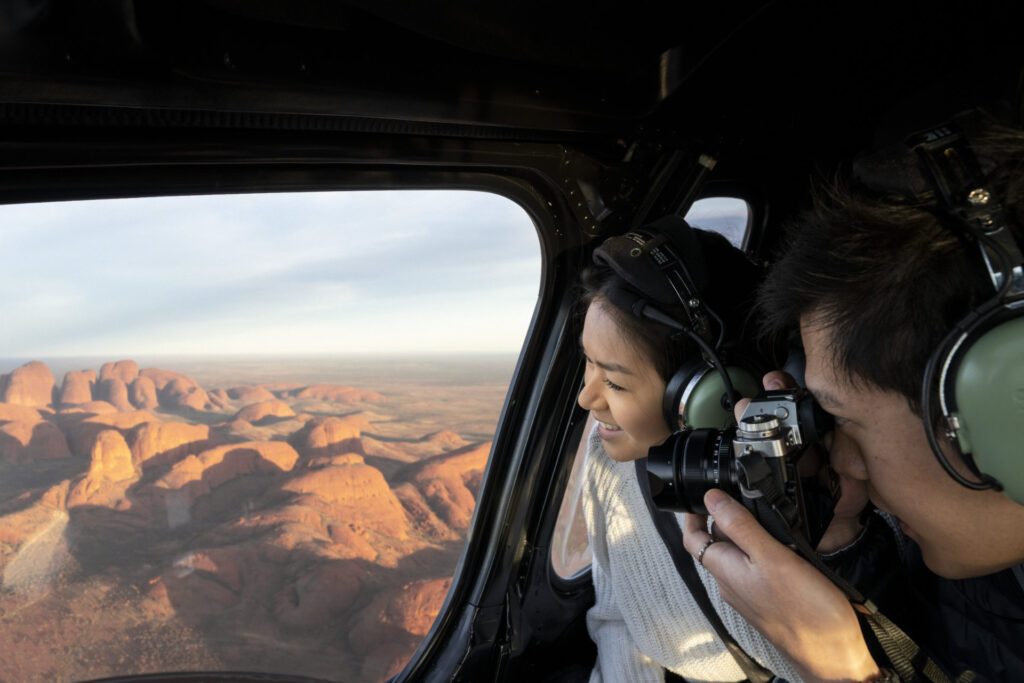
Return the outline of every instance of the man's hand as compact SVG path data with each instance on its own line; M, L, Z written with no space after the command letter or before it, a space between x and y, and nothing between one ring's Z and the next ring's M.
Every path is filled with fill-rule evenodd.
M805 679L822 681L863 680L879 672L864 642L854 610L841 591L811 565L773 538L740 503L716 488L706 493L704 502L715 521L716 537L729 538L714 543L705 549L702 564L717 579L723 598L792 661ZM684 545L694 558L711 537L705 532L698 516L688 514L684 528Z
M819 543L817 549L821 553L833 552L853 542L861 532L862 526L859 516L868 503L868 497L865 482L845 476L837 472L841 493L833 513L833 519ZM797 383L790 375L781 371L771 371L764 376L762 382L765 389L776 390L796 387ZM801 460L801 466L820 466L820 460L808 452ZM737 422L749 403L748 398L738 401L734 411ZM834 442L834 435L828 434L823 445L828 451ZM823 467L820 475L828 476Z

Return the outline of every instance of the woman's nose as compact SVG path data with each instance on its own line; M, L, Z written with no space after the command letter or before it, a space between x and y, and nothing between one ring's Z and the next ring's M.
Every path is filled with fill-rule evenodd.
M592 411L600 408L601 398L601 392L597 390L596 383L590 373L587 373L583 386L578 395L578 403L582 409Z

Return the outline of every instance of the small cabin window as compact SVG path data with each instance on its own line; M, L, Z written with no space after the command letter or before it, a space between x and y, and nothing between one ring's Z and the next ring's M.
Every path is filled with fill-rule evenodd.
M688 223L692 226L719 233L723 235L735 246L740 249L745 249L748 240L751 220L751 213L749 204L743 199L732 197L707 197L695 201L685 216Z

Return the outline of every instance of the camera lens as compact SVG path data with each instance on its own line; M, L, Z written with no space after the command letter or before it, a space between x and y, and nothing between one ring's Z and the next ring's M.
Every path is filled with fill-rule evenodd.
M736 497L740 496L737 471L731 445L736 430L694 429L674 434L662 444L651 448L648 453L647 470L653 501L658 508L701 514L708 514L703 502L704 494L712 488L719 488Z

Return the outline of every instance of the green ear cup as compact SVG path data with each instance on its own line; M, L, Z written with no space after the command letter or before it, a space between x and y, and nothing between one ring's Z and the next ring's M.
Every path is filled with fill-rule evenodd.
M1024 317L1017 317L988 331L972 344L963 356L956 374L955 387L956 416L962 426L958 434L961 450L972 455L979 470L996 478L1001 482L1007 495L1017 502L1024 504Z
M721 375L710 367L688 390L683 399L683 422L688 427L699 429L708 428L722 429L735 424L735 419L731 410L726 410L722 405L722 399L726 391ZM728 366L726 369L735 389L744 397L751 398L758 393L759 385L750 372L736 366Z

